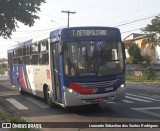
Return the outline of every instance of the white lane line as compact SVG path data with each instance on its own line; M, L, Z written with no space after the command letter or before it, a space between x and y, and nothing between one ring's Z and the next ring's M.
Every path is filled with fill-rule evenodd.
M145 110L152 110L156 109L156 110L160 109L160 107L145 107L143 108L130 108L132 109Z
M135 103L135 102L128 100L122 100L123 102L128 103Z
M155 101L160 101L160 100L158 100L148 97L137 95L126 93L126 95L138 97L150 100Z
M6 96L15 95L19 95L19 93L14 91L9 91L11 92L3 92L1 93L0 91L0 96Z
M47 104L46 106L45 103L39 101L28 97L24 99L27 99L29 101L42 108L49 108Z
M160 107L147 107L143 108L130 108L130 109L144 113L150 115L157 117L160 117L160 114L155 112L147 111L150 110L156 110L154 109L159 110L160 108Z
M5 99L8 101L14 106L18 109L21 110L27 110L28 108L19 102L12 98L10 99Z
M154 98L158 98L159 100L160 96L156 95L151 96Z
M138 101L147 102L153 102L151 101L138 98L134 98L129 96L124 97L126 98Z
M116 103L114 102L108 102L106 103L112 104Z
M146 97L148 97L148 96L154 99L158 99L156 100L160 101L160 96L156 95L150 95L142 94L138 94Z

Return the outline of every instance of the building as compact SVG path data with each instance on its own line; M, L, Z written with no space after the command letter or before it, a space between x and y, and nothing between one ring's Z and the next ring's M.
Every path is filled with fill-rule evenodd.
M151 39L152 39L156 36L154 35L152 35L140 34L133 33L131 34L125 38L124 37L124 41L123 41L125 45L126 51L126 57L129 58L128 49L129 45L132 43L134 43L138 45L141 51L141 55L143 56L147 56L146 55L150 57L151 59L151 63L160 63L160 46L156 45L158 46L154 46L153 43L152 43L146 40Z

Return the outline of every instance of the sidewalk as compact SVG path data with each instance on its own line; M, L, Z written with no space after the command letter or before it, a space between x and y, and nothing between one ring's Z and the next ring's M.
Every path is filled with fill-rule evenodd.
M11 85L9 81L9 76L7 75L0 75L0 84L5 85Z
M9 81L10 80L0 80L0 84L5 85L11 85Z

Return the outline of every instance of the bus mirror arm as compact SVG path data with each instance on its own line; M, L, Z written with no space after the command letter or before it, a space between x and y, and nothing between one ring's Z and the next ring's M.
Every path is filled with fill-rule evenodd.
M62 54L62 45L60 43L58 46L58 53L61 54Z
M122 50L124 59L126 59L125 49L125 45L122 41Z
M62 50L64 50L62 48L63 44L61 40L61 36L62 35L58 34L58 39L59 37L60 43L58 45L58 53L61 54L62 54Z

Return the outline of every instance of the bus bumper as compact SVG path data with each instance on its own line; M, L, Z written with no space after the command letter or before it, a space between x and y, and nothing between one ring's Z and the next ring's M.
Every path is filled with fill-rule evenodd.
M75 92L69 92L65 90L64 94L65 102L65 107L71 106L75 106L84 105L93 104L105 102L118 101L125 99L125 94L126 90L125 86L123 87L119 87L116 91L100 94L88 94L90 95L83 94L79 94Z

